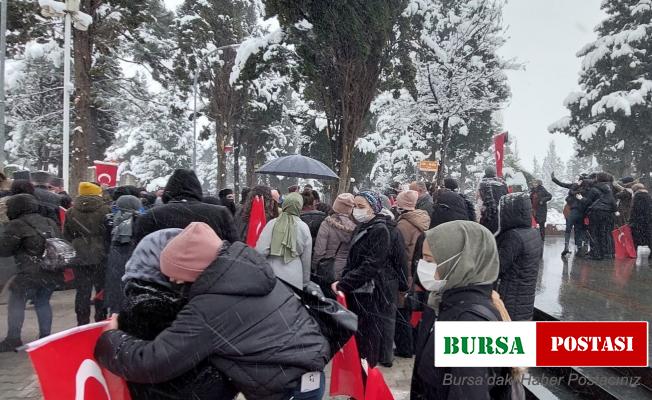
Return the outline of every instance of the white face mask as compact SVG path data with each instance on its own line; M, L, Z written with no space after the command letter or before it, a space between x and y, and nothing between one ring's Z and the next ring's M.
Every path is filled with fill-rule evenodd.
M435 276L436 270L441 266L449 262L453 259L461 255L461 252L439 264L429 262L424 260L420 260L417 266L417 274L422 286L427 290L433 292L438 292L443 289L447 282L447 278L454 269L459 261L459 259L443 279L436 279Z
M367 209L363 209L355 208L353 211L353 218L360 223L365 223L371 220L374 216L370 215Z

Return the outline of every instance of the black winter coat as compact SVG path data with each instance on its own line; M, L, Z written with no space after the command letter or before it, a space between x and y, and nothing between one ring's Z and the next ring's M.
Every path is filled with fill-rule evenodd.
M110 207L104 203L103 198L98 196L79 196L75 201L74 205L71 209L67 211L64 227L64 238L72 244L77 253L76 263L81 266L98 265L102 265L106 260L107 251L106 244L106 215L111 212Z
M59 216L59 208L61 204L61 196L51 192L45 187L36 186L35 188L34 195L39 202L41 207L40 214L48 218L52 219L60 226L61 222Z
M143 238L149 234L162 229L175 228L183 229L193 222L203 222L209 225L221 239L231 242L240 240L236 233L231 212L225 207L202 203L203 198L201 185L195 174L191 171L185 170L176 170L166 185L164 198L167 200L167 204L153 208L141 216L136 222L134 229L134 243L138 244Z
M543 226L547 218L547 203L552 200L552 196L544 187L540 185L532 189L530 195L532 206L534 212L533 214L537 222L539 222Z
M125 285L125 299L118 317L119 326L122 331L128 334L144 340L154 340L158 334L171 326L177 315L186 304L187 300L180 292L154 283L135 279L128 281ZM232 385L208 360L204 360L194 368L182 375L168 382L153 384L134 383L128 382L131 398L141 400L208 400L231 399L238 393Z
M459 193L446 189L439 190L435 199L434 207L431 216L431 221L430 228L433 228L444 223L460 220L469 220L469 211L465 200Z
M139 340L120 331L108 331L101 336L96 346L95 355L99 362L113 372L132 382L149 383L164 382L188 372L206 358L223 374L231 379L236 387L250 400L288 398L288 391L299 387L303 373L323 370L329 360L330 348L319 327L299 300L284 283L277 280L273 271L262 256L242 243L234 243L224 249L217 259L203 272L192 286L189 296L189 303L180 311L172 325L151 341Z
M479 186L479 194L482 204L480 223L493 233L495 233L498 229L498 207L500 199L508 193L507 185L501 179L493 177L484 177Z
M500 315L493 305L491 298L492 285L483 285L458 288L449 290L444 293L437 318L434 310L427 306L418 330L416 345L416 355L410 394L410 400L429 400L433 399L450 400L486 400L492 398L501 398L498 393L503 391L505 387L488 385L488 378L495 375L496 370L492 368L481 367L451 368L438 368L434 366L434 332L432 328L435 320L442 321L501 321ZM464 380L473 382L480 381L477 385L469 384L447 385L443 383L447 374L451 374L455 380ZM481 305L487 317L483 316L473 309L474 305ZM496 371L502 372L502 368Z
M391 274L387 269L389 265L388 261L390 246L390 235L384 216L377 216L369 222L359 225L353 233L347 264L342 273L342 278L339 282L337 289L347 294L351 293L373 280L377 286L382 284L384 278Z
M408 258L405 244L405 240L395 221L388 217L382 215L385 219L390 236L390 248L388 254L388 266L385 270L387 280L397 280L398 282L399 291L404 292L408 290Z
M652 198L648 192L644 190L639 190L633 197L630 223L634 242L636 246L649 246L652 250Z
M11 286L12 290L16 290L37 287L46 287L54 289L62 282L62 274L44 271L41 266L41 258L45 249L45 237L61 237L60 230L54 221L41 215L39 203L34 196L27 194L20 194L11 197L7 202L7 214L10 220L0 235L0 257L15 257L17 272L16 277Z
M497 289L513 321L526 321L532 319L537 279L543 252L543 245L540 234L536 229L531 228L531 204L526 194L504 197L500 209L500 233L497 237L497 244L499 252L500 266L499 278L497 282Z
M552 177L552 181L557 185L564 188L569 189L568 195L566 198L566 202L571 209L583 210L583 206L581 201L576 198L576 194L582 194L582 189L580 185L576 183L566 183L559 181L556 177Z
M589 215L594 211L601 211L611 213L617 212L617 204L611 185L605 182L598 182L591 187L586 196L582 201L587 213Z
M325 213L315 210L309 211L301 212L300 219L307 224L310 230L313 244L313 249L321 225L327 216Z

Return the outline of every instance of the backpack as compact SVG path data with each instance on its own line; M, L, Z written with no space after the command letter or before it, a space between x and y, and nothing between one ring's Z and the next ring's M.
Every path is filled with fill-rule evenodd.
M42 269L51 272L60 272L67 268L69 268L76 257L76 252L74 248L70 243L63 239L54 237L48 232L41 232L38 228L27 222L27 224L33 228L39 236L40 236L45 240L43 253L40 257L35 256L38 260Z

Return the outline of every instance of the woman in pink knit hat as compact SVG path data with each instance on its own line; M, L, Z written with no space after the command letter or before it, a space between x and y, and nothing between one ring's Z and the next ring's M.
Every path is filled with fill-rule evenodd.
M148 383L165 382L190 370L206 358L249 400L285 400L300 395L306 399L315 400L323 398L325 382L323 370L330 358L330 347L316 322L288 286L278 280L265 258L243 243L224 243L210 227L202 223L193 223L167 244L160 257L161 272L174 282L190 282L189 301L177 316L175 321L152 340L140 340L121 331L114 321L109 328L98 340L95 351L96 360L107 369L131 382Z
M317 274L313 279L323 287L327 288L334 282L341 279L342 272L347 262L352 234L356 227L356 225L351 216L355 204L353 195L348 193L338 195L332 207L333 211L331 215L325 219L321 225L315 242L313 256L312 269ZM323 269L333 267L333 271L327 271ZM325 262L324 260L335 260L331 263Z

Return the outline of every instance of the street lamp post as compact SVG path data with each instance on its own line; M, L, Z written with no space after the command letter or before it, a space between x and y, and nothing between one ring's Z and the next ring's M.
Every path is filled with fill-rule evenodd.
M64 71L63 94L63 153L62 157L64 190L69 192L70 164L70 118L71 66L72 30L73 22L76 29L86 31L92 22L92 17L80 11L80 0L67 0L63 3L52 0L39 0L39 4L41 8L41 13L46 17L64 17Z
M5 151L4 149L6 140L5 131L5 111L6 107L5 92L5 68L6 46L7 11L7 0L1 0L0 13L1 13L0 18L0 168L4 168L6 161Z

